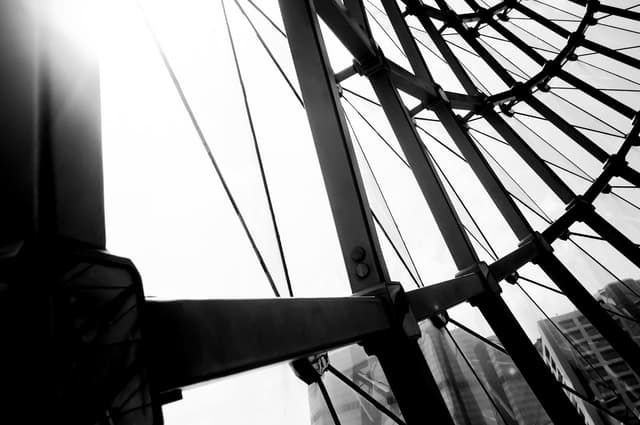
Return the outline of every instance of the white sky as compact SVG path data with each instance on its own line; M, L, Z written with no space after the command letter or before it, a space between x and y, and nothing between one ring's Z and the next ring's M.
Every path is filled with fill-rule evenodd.
M134 0L113 0L101 2L96 27L100 40L105 178L108 248L113 253L131 258L142 273L146 295L164 299L270 297L271 291L163 65ZM231 0L227 4L294 289L297 296L336 296L350 293L327 200L304 113ZM237 78L219 1L189 0L158 0L141 2L163 45L236 199L283 295L286 291ZM307 387L296 379L285 364L213 382L185 392L183 401L164 407L167 424L254 423L269 424L308 423ZM348 105L344 106L426 285L451 278L456 271L419 190L409 172ZM514 249L518 243L467 167L426 136L425 141L500 256ZM482 135L473 133L512 177L522 183L524 190L552 219L560 215L564 207L511 150ZM592 292L614 279L565 241L555 244L557 254ZM602 167L574 146L562 133L535 119L519 117L525 124L533 126L545 139L595 177ZM598 210L634 240L640 242L639 211L608 195L597 203ZM296 80L286 41L244 1L240 0L291 79ZM638 277L636 267L598 241L576 239L581 245L622 277ZM536 336L535 322L542 317L514 286L503 286L505 298L532 339ZM600 88L640 88L577 61L566 68ZM548 93L540 99L575 123L605 131L613 130ZM630 121L570 90L557 90L560 95L589 107L589 111L624 132ZM638 45L639 35L598 27L588 32L588 37L614 47ZM537 287L525 286L550 315L573 309L564 299ZM398 146L381 112L376 107L346 95L394 146ZM543 157L576 171L566 160L519 124L509 121ZM448 69L425 49L424 56L440 84L448 90L463 91ZM490 90L502 90L506 87L474 57L462 52L460 56ZM371 205L388 230L389 218L367 168L361 165ZM491 334L483 319L468 305L453 310L451 315L485 334ZM335 71L342 69L352 61L328 31L324 32ZM408 275L379 233L393 279L413 287ZM373 21L375 37L389 58L406 66L406 61ZM638 72L595 55L584 59L614 70L634 81L640 81ZM530 74L539 68L514 49L505 46L501 51ZM439 124L421 120L420 125L457 151ZM352 77L344 86L373 98L372 91L361 77ZM587 131L607 151L614 152L621 140ZM564 43L526 21L513 20L559 47ZM255 0L281 26L276 0ZM577 193L586 190L586 183L562 171L558 172ZM640 104L637 93L610 92L636 109ZM524 199L526 195L500 170L496 171L510 191ZM534 267L525 267L521 274L549 283ZM640 204L638 189L621 189L617 192ZM530 1L529 6L557 18L568 18ZM535 229L542 230L545 223L525 210ZM84 21L70 12L65 18L65 26ZM513 30L537 47L546 47L512 26ZM638 169L640 156L635 148L629 162ZM371 6L371 13L391 32L383 17ZM494 135L480 120L473 127ZM606 23L630 25L622 20L607 17ZM581 15L581 7L560 5ZM640 48L626 51L638 58ZM58 0L77 7L77 0ZM464 214L461 219L478 235ZM431 47L425 35L416 35ZM560 22L569 29L574 23ZM566 85L552 80L551 86ZM491 260L479 249L482 258Z

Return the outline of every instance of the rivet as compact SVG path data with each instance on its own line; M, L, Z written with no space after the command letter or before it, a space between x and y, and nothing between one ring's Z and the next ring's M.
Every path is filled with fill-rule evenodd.
M365 263L358 263L355 270L356 276L360 278L364 278L368 276L370 270L369 266Z
M357 246L351 251L351 255L350 255L352 260L358 262L362 261L366 256L366 252L365 249L359 246Z

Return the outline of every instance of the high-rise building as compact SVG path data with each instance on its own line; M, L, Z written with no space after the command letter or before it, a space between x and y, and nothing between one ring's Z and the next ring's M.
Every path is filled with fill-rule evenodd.
M551 421L524 379L522 375L509 356L482 343L478 343L474 348L482 370L487 380L493 398L499 406L505 410L504 415L510 414L516 424L521 425L550 425ZM492 335L489 339L496 343L500 343L496 337Z
M419 343L442 395L457 425L549 425L551 422L514 364L508 356L488 346L473 336L459 329L452 330L451 335L456 343L444 331L433 326L428 320L421 324L422 334ZM361 388L396 414L401 417L398 407L376 358L368 356L360 346L351 346L329 353L329 360L332 365ZM394 422L344 384L328 373L323 379L342 425L386 425ZM312 385L309 393L312 425L334 425L319 387ZM467 362L473 367L472 371Z
M491 425L500 423L498 414L492 406L484 391L449 337L444 333L427 322L422 327L421 347L444 399L448 406L457 425ZM452 335L471 364L477 363L475 358L474 347L478 340L473 337L467 338L467 334L453 330ZM478 369L477 373L481 373Z
M363 390L384 405L396 415L402 417L399 408L376 357L367 355L362 347L356 345L352 345L329 353L329 360L332 366ZM323 380L339 417L342 425L395 425L394 421L342 382L329 373L325 373ZM334 425L334 423L318 385L309 385L309 393L311 425Z
M621 423L617 418L622 419L625 424L640 424L640 379L629 367L601 334L580 312L575 311L552 318L553 324L548 319L537 322L540 332L543 358L558 380L578 392L592 398L614 414L614 418L571 394L568 395L588 425L613 424ZM628 280L623 284L619 282L610 284L596 294L596 298L612 313L613 318L625 328L636 340L640 342L640 325L634 321L636 312L633 308L637 308L630 291L639 287L638 282ZM628 317L634 320L624 319Z

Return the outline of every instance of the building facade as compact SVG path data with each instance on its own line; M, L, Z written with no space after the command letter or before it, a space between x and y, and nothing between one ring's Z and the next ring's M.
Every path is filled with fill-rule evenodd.
M509 357L485 344L476 338L459 329L452 330L451 334L458 347L454 343L446 332L433 326L428 320L421 324L422 335L420 345L443 397L451 412L456 425L550 425L550 420L527 385L524 379ZM401 417L397 404L376 358L368 356L361 347L354 345L329 353L330 363L370 395ZM395 423L347 386L329 373L325 373L323 379L342 425L385 425ZM312 425L334 425L318 385L311 385L309 394ZM473 367L473 372L467 363Z
M580 312L574 311L553 318L553 323L546 319L538 322L541 339L541 349L544 360L559 381L592 399L614 414L616 419L569 393L570 398L588 425L606 425L623 423L631 425L640 424L640 379L628 366L606 340ZM623 283L617 282L607 285L595 295L602 305L611 312L613 318L634 337L635 341L640 342L640 326L637 322L639 299L632 291L640 288L638 281L628 280Z

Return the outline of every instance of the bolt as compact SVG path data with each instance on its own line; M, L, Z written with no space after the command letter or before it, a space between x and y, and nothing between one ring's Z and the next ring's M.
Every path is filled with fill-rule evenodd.
M362 261L366 257L366 253L365 249L359 246L357 246L351 251L351 255L350 255L352 260L358 262Z
M356 275L360 278L364 278L368 276L370 270L369 266L365 263L357 263L355 271Z

